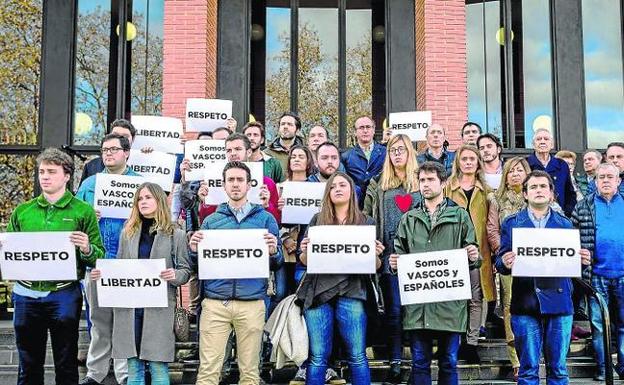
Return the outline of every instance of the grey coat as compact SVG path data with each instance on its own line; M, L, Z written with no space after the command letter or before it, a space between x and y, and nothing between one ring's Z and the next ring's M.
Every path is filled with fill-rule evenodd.
M168 308L145 308L141 344L140 359L149 361L170 362L174 361L175 347L175 339L173 327L176 302L176 288L186 283L189 279L191 273L187 251L186 235L183 230L176 229L173 235L174 245L173 249L177 258L176 277L168 284ZM134 309L126 308L114 308L113 335L113 358L125 359L137 356L134 329ZM164 234L159 231L155 236L150 255L150 259L166 258L167 269L173 267L174 260L171 254L171 242L172 236ZM140 230L134 236L129 239L122 235L120 239L119 248L117 259L134 259L138 258Z

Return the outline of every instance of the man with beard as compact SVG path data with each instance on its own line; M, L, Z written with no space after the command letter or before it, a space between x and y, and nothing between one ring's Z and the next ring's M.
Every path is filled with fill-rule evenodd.
M286 112L281 115L278 121L279 123L278 129L279 133L278 137L272 142L269 145L264 151L268 155L278 160L281 165L283 175L287 174L289 153L291 147L295 145L304 145L303 141L297 135L301 129L301 120L297 114L290 112Z
M280 183L284 180L284 176L280 162L276 159L261 151L261 147L264 146L266 138L265 134L265 130L263 126L260 122L248 122L243 128L242 132L249 140L251 144L251 148L252 152L249 161L259 161L263 162L263 175L270 178L276 183Z
M484 166L484 171L487 183L493 189L498 189L501 179L503 167L503 163L501 157L502 149L502 145L498 137L490 133L486 133L479 136L476 142L476 146L478 147Z

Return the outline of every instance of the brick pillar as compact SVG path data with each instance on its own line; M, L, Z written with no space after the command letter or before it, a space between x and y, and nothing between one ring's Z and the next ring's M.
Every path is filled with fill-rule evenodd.
M216 96L217 36L217 18L218 0L165 0L164 9L164 60L163 83L163 116L170 116L184 119L186 98L210 98Z
M466 71L465 0L415 0L415 41L416 63L416 86L417 110L431 110L433 122L442 124L446 128L447 136L452 148L458 147L461 143L461 127L467 119L467 76Z
M217 18L218 0L165 0L164 9L164 25L163 104L162 115L184 119L187 98L211 98L216 96L217 40ZM188 284L182 288L183 305L188 308L189 300ZM193 133L189 138L195 137Z

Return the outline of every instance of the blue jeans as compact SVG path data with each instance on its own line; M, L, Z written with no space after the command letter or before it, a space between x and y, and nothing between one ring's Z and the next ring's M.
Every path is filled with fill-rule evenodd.
M518 381L518 385L539 385L539 369L540 357L543 349L546 366L547 385L561 385L568 384L568 374L566 366L566 358L570 343L573 315L543 315L539 317L524 315L517 315L511 314L511 324L515 339L515 345L520 364Z
M370 372L366 355L366 334L367 320L363 301L344 297L339 297L333 301L305 311L305 317L309 338L309 353L306 384L311 385L325 385L325 375L332 350L335 323L345 347L352 377L351 381L353 385L370 385Z
M14 322L16 344L19 356L19 364L18 385L37 384L44 384L44 367L48 329L50 333L55 369L55 381L57 385L69 384L76 385L79 379L77 358L78 348L78 331L82 300L81 286L77 283L70 287L53 292L42 298L31 298L13 293L12 298L14 306Z
M170 385L168 366L167 362L149 361L142 360L136 357L128 358L128 378L127 385L146 385L145 376L146 366L149 366L149 369L152 385Z
M616 371L619 373L624 373L624 277L611 279L595 275L592 275L591 281L592 286L605 302L607 306L611 311L615 310L616 318L611 320L615 325L617 329L617 363ZM590 300L592 335L592 341L599 372L605 373L605 358L603 340L603 331L602 318L597 300L590 296Z
M386 274L382 274L380 278L380 283L385 303L385 328L387 337L387 341L390 363L400 363L402 358L402 331L401 306L398 279L398 275Z
M440 352L438 366L439 366L438 381L439 385L459 385L457 366L457 360L461 334L456 332L437 331L423 329L410 331L412 363L412 384L417 385L431 385L432 381L431 374L431 367L433 340L437 338L438 344L438 351Z

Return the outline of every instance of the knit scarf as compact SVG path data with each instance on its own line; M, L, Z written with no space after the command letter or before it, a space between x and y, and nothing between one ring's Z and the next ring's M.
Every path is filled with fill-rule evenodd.
M499 210L499 219L501 224L506 217L510 215L518 212L524 208L526 204L523 196L521 192L516 192L512 190L507 190L501 199L498 200Z

